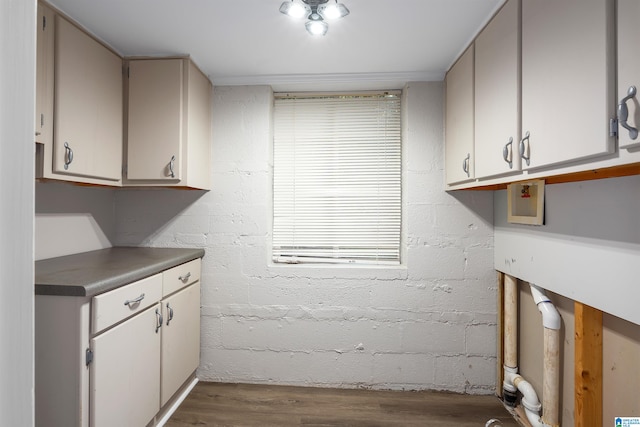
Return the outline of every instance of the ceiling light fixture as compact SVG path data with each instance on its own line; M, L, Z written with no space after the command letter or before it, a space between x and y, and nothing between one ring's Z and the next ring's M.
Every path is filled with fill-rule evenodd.
M282 13L295 18L307 17L307 21L305 27L311 35L325 35L328 30L328 24L324 21L341 18L348 15L350 12L348 8L337 0L308 0L289 0L282 3L279 10Z

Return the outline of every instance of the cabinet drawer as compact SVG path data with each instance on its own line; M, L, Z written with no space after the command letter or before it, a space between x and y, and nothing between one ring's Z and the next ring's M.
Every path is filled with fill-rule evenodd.
M201 258L197 259L175 267L169 270L163 272L163 291L162 295L165 296L170 294L188 285L200 280L201 268Z
M162 296L162 274L157 274L152 276L103 294L93 297L92 302L92 312L91 333L95 334L112 325L132 315L137 313L158 302Z

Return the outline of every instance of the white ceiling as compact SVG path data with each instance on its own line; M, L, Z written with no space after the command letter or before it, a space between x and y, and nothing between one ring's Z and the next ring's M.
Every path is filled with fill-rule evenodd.
M295 20L278 12L282 0L50 0L51 4L68 15L124 56L189 54L215 85L270 84L277 90L393 89L402 87L405 82L441 80L445 72L498 8L505 0L341 0L351 11L350 15L338 21L330 21L327 36L311 37L304 28L304 20Z

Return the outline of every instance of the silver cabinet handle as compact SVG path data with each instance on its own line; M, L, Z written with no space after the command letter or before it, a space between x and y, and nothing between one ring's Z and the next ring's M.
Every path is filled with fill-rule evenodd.
M144 299L145 295L143 292L140 296L134 299L130 300L126 300L124 303L125 306L129 306L130 308L134 305L138 304Z
M41 128L44 127L44 115L42 112L40 115L40 126ZM35 132L36 136L42 135L41 134L41 132L37 131Z
M180 275L178 279L184 282L188 281L191 276L191 273L189 272L181 277Z
M527 166L531 165L530 164L530 154L528 148L529 143L530 133L531 132L527 131L524 138L520 141L519 145L519 149L520 157L526 161ZM525 139L527 142L527 146L525 146ZM527 154L525 157L525 152L527 152Z
M635 97L636 93L636 86L630 86L627 91L627 95L619 102L617 110L617 115L619 123L623 128L627 129L629 133L629 137L633 140L637 139L638 135L638 129L632 126L627 123L629 112L627 105L627 101Z
M175 178L174 168L175 156L172 156L168 166L169 168L169 175L171 178Z
M173 310L169 305L169 303L167 303L168 315L167 321L166 324L168 327L170 322L173 318Z
M155 330L156 334L162 326L163 321L163 317L161 313L160 313L158 309L156 309L155 312L157 317L157 321Z
M513 166L512 159L513 155L512 148L513 143L513 139L514 138L510 137L507 144L503 147L503 157L504 161L508 163L510 170Z
M73 160L73 151L70 147L67 141L64 144L65 149L65 153L64 168L66 171L68 169Z
M470 166L470 153L468 153L466 157L463 161L462 166L463 171L466 173L467 177L470 177L470 170L469 172Z

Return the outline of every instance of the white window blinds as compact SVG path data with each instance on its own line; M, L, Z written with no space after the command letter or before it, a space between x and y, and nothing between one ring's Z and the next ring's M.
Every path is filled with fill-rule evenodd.
M276 97L274 115L274 177L273 258L275 262L306 262L398 264L400 259L401 203L401 131L399 94L388 94L311 97Z

